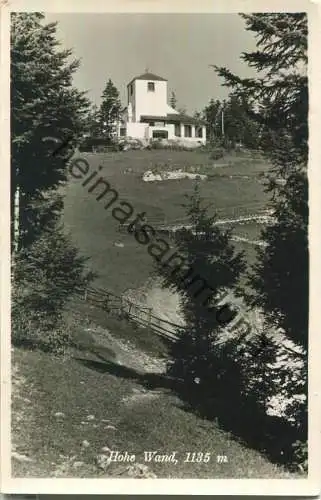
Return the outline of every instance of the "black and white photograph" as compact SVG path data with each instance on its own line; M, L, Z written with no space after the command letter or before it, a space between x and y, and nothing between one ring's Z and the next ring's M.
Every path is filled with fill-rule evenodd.
M219 491L216 480L249 480L244 488L235 483L234 493L250 493L252 481L258 494L269 494L269 480L278 485L270 492L318 492L314 462L320 439L317 420L318 386L310 387L317 351L317 321L310 322L321 280L316 266L320 240L310 222L320 200L321 181L311 151L311 98L315 96L310 77L311 34L317 10L307 1L287 9L284 1L263 12L263 2L233 2L234 9L183 10L173 2L171 10L127 9L128 2L118 2L118 9L95 9L95 2L83 2L84 11L71 2L54 8L46 1L18 9L7 4L8 36L6 78L2 75L2 100L8 95L8 112L2 111L3 143L8 139L7 179L8 285L1 290L9 309L7 320L2 319L2 357L10 375L1 375L7 397L8 454L0 459L8 472L8 493L16 493L14 484L27 485L29 493L54 493L55 484L65 484L65 493L85 492L87 480L107 480L103 493L148 491L158 493L158 480L201 480L207 494ZM193 481L180 481L180 492L202 493ZM38 486L38 480L50 480L47 486Z

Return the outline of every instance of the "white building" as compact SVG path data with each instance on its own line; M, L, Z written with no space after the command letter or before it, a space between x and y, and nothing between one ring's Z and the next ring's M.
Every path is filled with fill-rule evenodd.
M206 143L206 128L204 123L196 119L185 114L180 113L167 104L167 80L152 73L146 73L132 79L127 86L127 95L128 105L123 111L122 122L119 129L119 135L129 137L148 140L150 139L165 138L171 140L194 142L204 144Z

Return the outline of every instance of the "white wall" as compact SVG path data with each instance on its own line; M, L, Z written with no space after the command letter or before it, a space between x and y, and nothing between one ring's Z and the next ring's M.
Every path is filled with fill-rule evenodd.
M175 135L175 128L174 124L165 124L165 126L150 126L146 123L134 122L128 122L126 125L126 136L129 137L141 139L152 139L154 130L166 130L168 133L168 139L173 140L181 141L187 143L199 143L206 144L205 127L203 127L203 137L201 138L193 136L194 137L184 137L183 132L185 127L181 126L182 135L179 137ZM118 133L119 136L119 130Z
M133 91L132 95L130 95L130 86L131 85L127 86L128 100L127 107L130 102L132 106L132 120L135 121L136 121L135 115L136 113L135 97L135 93L136 81L133 81L131 84Z
M206 143L205 127L203 127L203 138L195 137L195 125L192 126L192 137L184 137L184 127L181 123L181 137L175 136L175 128L174 124L165 124L165 126L153 126L149 127L148 124L140 123L140 118L142 115L153 116L165 116L168 114L179 114L179 112L167 104L167 81L153 81L154 85L154 91L148 91L148 82L153 80L134 80L131 84L133 91L131 96L127 86L128 96L128 100L132 107L132 122L127 122L127 136L131 137L148 139L152 137L153 130L167 130L169 139L183 140L193 143L197 142ZM128 112L127 117L128 120Z
M167 97L167 81L153 81L155 87L155 91L148 91L148 80L137 80L133 83L135 84L134 93L134 98L133 109L135 106L135 112L132 114L136 122L140 121L141 114L142 115L165 116L168 112Z
M127 124L127 128L126 135L129 137L144 139L144 138L148 138L148 124L142 123L128 122Z
M139 122L141 115L163 116L168 114L179 114L179 112L167 104L167 81L153 81L155 88L154 92L148 90L148 82L153 80L134 80L131 84L133 91L131 96L129 86L127 87L128 99L128 103L131 103L133 112L132 117L133 121Z

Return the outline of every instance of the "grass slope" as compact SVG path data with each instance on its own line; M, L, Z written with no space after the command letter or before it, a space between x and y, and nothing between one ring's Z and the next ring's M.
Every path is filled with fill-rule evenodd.
M148 222L155 227L160 224L172 224L186 218L182 204L186 201L185 195L193 192L194 181L184 180L146 183L142 181L143 172L155 168L174 169L179 168L188 169L197 167L211 173L211 179L201 183L201 193L205 203L211 203L222 217L236 217L257 212L266 207L266 198L260 176L268 168L262 159L241 155L230 155L216 162L209 160L208 155L199 151L192 152L157 150L155 151L134 151L104 154L80 154L89 161L90 169L88 175L102 166L101 174L119 194L119 201L126 201L132 205L136 213L146 212ZM154 270L154 264L145 247L137 243L134 236L118 232L118 225L111 215L111 210L104 210L104 200L96 201L94 194L88 192L88 187L82 187L81 180L71 179L65 189L65 206L63 219L66 229L70 230L77 245L83 253L91 257L93 269L99 273L97 284L118 293L122 293L128 288L137 288L145 283ZM249 264L255 259L256 249L250 245L237 243L237 247L246 251ZM259 234L259 228L252 225L250 239ZM121 242L123 247L114 245ZM239 230L244 234L244 228Z
M64 359L40 352L15 349L13 355L14 374L13 378L12 433L14 451L20 455L12 461L14 477L100 477L105 474L111 477L126 477L126 467L122 464L112 464L105 472L97 468L95 460L105 446L112 450L127 451L136 455L136 462L146 464L157 477L179 478L286 478L290 475L280 467L272 464L263 456L234 439L230 434L220 429L217 424L208 422L184 410L180 400L170 392L164 383L158 383L161 377L161 362L110 335L105 329L92 328L91 348L73 351L72 357ZM154 451L161 453L177 452L178 464L164 463L144 463L144 451ZM212 459L207 463L183 462L187 452L209 452ZM227 455L228 463L217 463L217 455ZM84 327L83 338L88 335Z
M178 464L156 463L147 464L158 477L193 478L289 478L289 474L262 455L220 428L217 422L209 422L186 410L163 373L167 349L166 344L148 330L140 330L129 324L107 316L97 309L75 300L66 312L67 318L74 327L76 342L70 356L63 360L41 352L13 349L13 394L12 407L13 473L14 477L99 477L106 474L96 466L96 458L104 447L136 454L136 462L144 463L144 451L177 452ZM119 198L132 204L136 212L145 211L151 224L173 223L185 215L181 206L185 195L193 191L193 181L173 181L158 183L144 183L141 179L143 172L159 164L172 168L199 167L208 172L213 169L210 181L201 183L202 195L206 202L212 202L223 217L233 217L255 212L263 208L266 202L259 176L267 167L260 159L232 156L216 162L216 168L202 152L152 151L138 151L101 155L86 155L92 171L103 165L102 174L119 193ZM144 285L153 270L153 261L144 247L138 245L132 236L119 233L111 215L77 180L71 180L66 187L64 222L82 252L92 257L92 268L100 274L96 283L118 293ZM192 463L183 461L187 452L209 452L212 459L207 463ZM106 470L109 477L124 477L126 470L121 464L113 464ZM256 239L257 226L250 224L240 227L240 231L250 234L251 239ZM217 455L226 455L228 462L218 464ZM255 258L255 249L251 247L248 254L249 261ZM123 242L123 247L115 246L114 242ZM235 419L239 415L235 407Z

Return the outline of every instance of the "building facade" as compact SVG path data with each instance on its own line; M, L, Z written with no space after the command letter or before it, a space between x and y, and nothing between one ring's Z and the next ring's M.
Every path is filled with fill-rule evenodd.
M167 104L167 80L152 73L146 73L132 79L127 86L127 107L123 110L122 121L118 130L119 136L148 140L153 139L165 139L204 144L206 143L206 128L204 123L186 114L181 113Z

